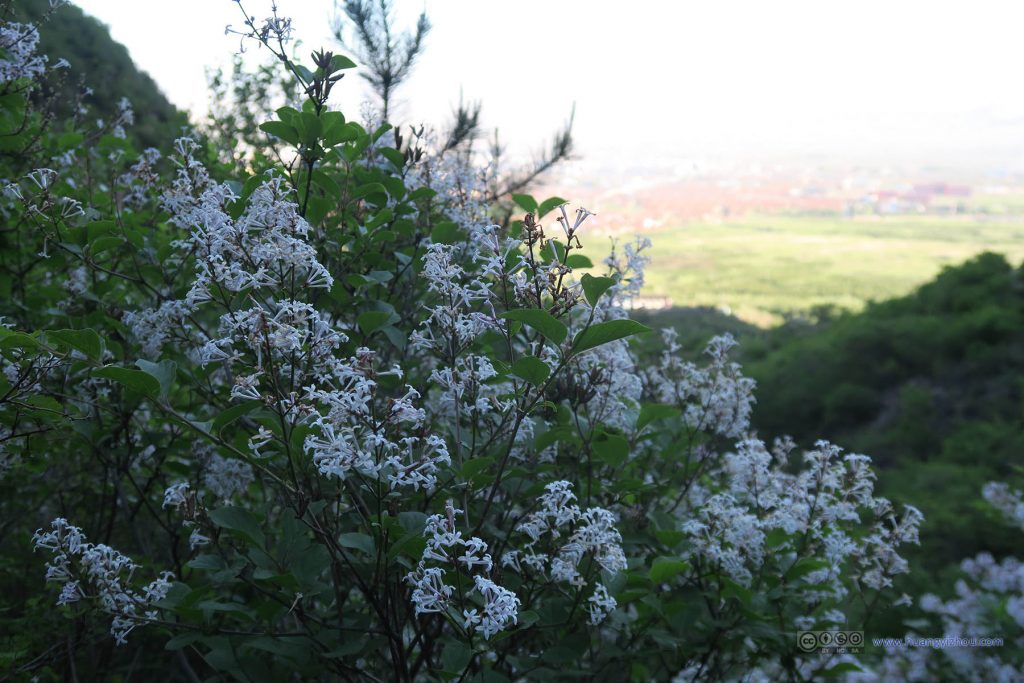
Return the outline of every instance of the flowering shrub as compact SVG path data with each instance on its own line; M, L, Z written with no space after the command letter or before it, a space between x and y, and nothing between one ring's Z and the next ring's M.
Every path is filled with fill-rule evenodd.
M128 104L117 121L51 123L28 99L46 78L46 61L33 53L35 28L8 24L0 69L4 159L0 421L3 519L9 520L4 577L30 596L14 610L10 624L47 624L15 641L9 663L20 676L82 671L103 678L119 667L174 668L183 679L552 680L728 680L752 676L809 679L859 670L854 660L803 652L797 631L860 627L907 567L899 548L916 541L921 515L875 496L870 460L823 441L798 457L793 442L761 443L750 430L754 384L729 357L731 337L713 339L702 362L685 361L671 332L652 356L632 343L649 330L628 318L625 304L640 291L651 243L627 243L597 266L584 255L590 211L519 194L524 216L507 227L492 224L484 197L487 170L403 138L387 125L362 126L327 106L329 92L353 63L321 51L306 68L283 53L292 24L276 15L262 24L246 15L250 36L275 52L306 94L302 108L283 107L261 128L282 156L242 176L195 135L168 142L169 153L132 149ZM140 664L99 636L107 631L120 648L149 647ZM48 650L40 633L62 635Z

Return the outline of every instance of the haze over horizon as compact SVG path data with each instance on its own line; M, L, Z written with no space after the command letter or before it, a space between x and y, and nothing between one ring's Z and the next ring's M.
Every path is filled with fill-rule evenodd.
M863 2L842 7L818 2L759 3L752 0L697 5L639 0L625 14L619 5L572 0L548 6L538 0L494 5L455 0L427 3L397 1L399 24L409 26L424 7L433 24L424 55L408 84L398 92L400 118L444 125L461 92L467 100L482 100L485 130L498 129L515 157L543 146L576 104L577 153L595 169L673 159L696 159L898 164L1024 170L1024 90L1013 87L1024 49L1016 34L1024 16L1024 6L999 2ZM241 14L233 0L181 0L175 12L156 13L157 3L122 0L79 0L79 6L105 23L175 104L201 118L208 106L204 67L228 63L240 42L223 31L224 24L241 25ZM338 50L328 30L333 4L328 0L279 0L280 14L292 17L302 55L322 45ZM368 92L358 78L342 84L340 101L347 111L356 111ZM269 14L269 0L249 0L243 6L258 18ZM266 54L252 47L247 54L257 59Z

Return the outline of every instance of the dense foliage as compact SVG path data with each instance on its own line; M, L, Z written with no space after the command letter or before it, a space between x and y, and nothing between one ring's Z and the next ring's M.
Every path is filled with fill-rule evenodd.
M700 362L687 362L673 332L657 337L627 315L625 304L640 291L650 243L628 242L597 266L584 255L589 211L519 193L522 219L496 226L486 201L489 172L417 135L411 142L385 123L356 123L327 105L330 92L354 64L346 57L317 51L302 65L283 52L292 26L277 14L262 21L245 15L247 37L274 51L301 91L299 107L282 107L260 126L275 153L240 158L190 136L138 151L127 133L135 117L127 101L102 125L60 118L31 97L53 74L32 25L7 21L0 30L0 132L5 150L0 253L0 459L0 581L4 590L0 664L10 678L233 680L745 680L946 671L938 656L858 658L801 647L800 630L866 629L878 607L901 599L893 583L909 570L903 548L917 542L921 513L877 496L870 459L821 440L802 452L784 437L766 445L750 431L754 384L730 358L731 336L713 338ZM993 567L981 558L970 568L978 605L1000 590L1019 602L1016 565ZM1020 671L1017 643L997 659L960 663L979 676ZM935 597L927 606L959 629L973 612ZM992 504L1012 513L1019 491L990 487ZM1020 609L1001 610L996 617L1019 624Z
M872 453L884 472L881 489L895 499L914 504L925 513L922 548L914 557L933 574L967 554L988 550L1000 555L1013 554L1020 537L1005 525L994 523L992 512L977 505L977 493L986 482L1015 476L1024 463L1024 276L996 254L984 254L963 265L947 269L938 278L907 297L872 305L863 313L846 315L813 328L794 326L768 336L751 355L751 371L758 381L763 402L754 423L766 435L789 433L800 443L823 435Z

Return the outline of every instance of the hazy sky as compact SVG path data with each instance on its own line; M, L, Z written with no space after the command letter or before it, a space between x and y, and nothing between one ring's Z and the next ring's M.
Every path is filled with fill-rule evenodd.
M1024 1L869 0L847 1L683 0L517 0L513 2L474 0L395 0L404 27L425 7L434 25L424 56L409 84L399 92L399 114L409 121L444 122L462 90L467 99L483 100L485 122L520 152L542 144L576 104L577 138L582 155L598 164L635 161L640 155L673 157L866 156L954 164L966 159L1024 159L1024 39ZM224 62L240 47L237 37L224 35L225 24L241 24L234 0L79 0L78 5L104 22L176 104L200 112L206 107L204 66ZM329 43L332 0L277 0L281 14L293 17L296 33L309 50ZM344 104L353 116L364 91L354 78L342 83ZM269 15L269 0L246 0L250 14ZM251 45L250 56L263 54Z

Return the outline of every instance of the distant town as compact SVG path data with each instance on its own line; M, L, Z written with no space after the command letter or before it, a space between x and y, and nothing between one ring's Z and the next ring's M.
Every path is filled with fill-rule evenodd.
M599 213L599 219L593 222L595 234L629 234L679 226L691 222L711 223L738 219L751 214L792 214L860 217L906 215L974 216L1024 217L1024 174L999 171L981 172L922 168L907 170L854 167L845 169L818 166L739 164L703 165L690 161L614 172L590 169L582 162L571 163L556 177L551 177L538 195L557 194Z

